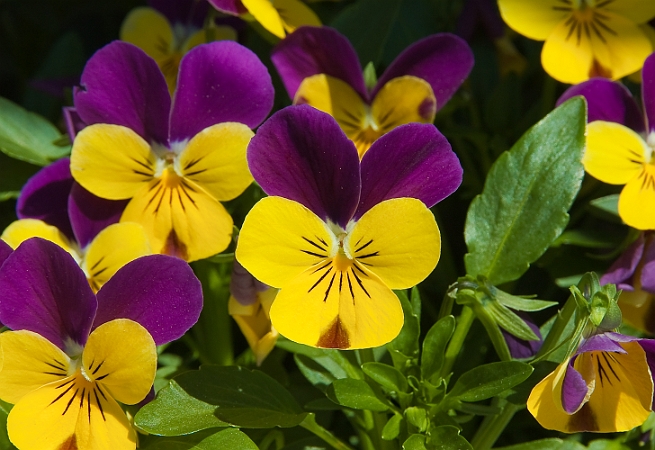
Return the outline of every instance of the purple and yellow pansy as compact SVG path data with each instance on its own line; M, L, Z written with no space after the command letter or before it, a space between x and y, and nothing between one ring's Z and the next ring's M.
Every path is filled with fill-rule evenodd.
M565 83L576 84L594 77L603 77L615 80L631 74L639 70L647 56L653 51L653 47L642 26L655 17L655 3L650 1L628 0L498 0L501 14L506 23L517 32L529 38L545 42L541 54L542 65L547 73L554 78Z
M95 294L88 285L85 275L67 252L49 241L35 238L27 240L5 258L0 270L0 291L4 293L0 306L0 321L11 330L0 334L3 359L0 371L0 399L14 404L7 420L8 437L16 447L23 449L98 448L135 449L137 439L136 432L118 403L135 404L143 400L151 390L157 366L157 346L181 337L198 319L202 305L202 289L189 265L179 259L161 255L146 256L132 261L122 268Z
M82 76L81 86L74 94L75 107L82 120L88 124L75 138L71 155L71 172L76 181L93 194L109 200L129 200L120 220L143 224L154 252L177 256L188 261L201 259L223 251L230 244L233 226L232 218L220 202L233 199L243 192L252 182L245 155L247 145L253 135L252 131L267 115L273 104L273 89L267 69L251 51L229 40L195 46L182 60L175 95L172 101L165 80L155 61L134 45L116 41L98 51L87 63Z
M138 7L131 11L124 20L120 30L120 39L138 46L147 54L156 61L166 79L170 93L174 91L176 85L179 66L182 57L193 47L208 42L209 33L202 28L209 6L205 0L148 0L148 7ZM211 40L237 40L237 35L235 29L228 26L216 25L211 28Z
M356 148L332 117L307 105L287 107L275 114L261 127L248 148L248 163L255 179L269 197L258 202L246 217L238 242L236 256L239 262L260 281L280 289L270 311L273 327L283 336L306 345L329 348L362 348L382 345L392 340L399 332L404 322L400 302L392 290L412 287L424 279L436 266L440 253L440 234L433 215L428 208L451 194L461 183L462 169L448 142L432 124L407 124L385 135L375 142L360 162Z
M355 143L361 158L375 140L399 125L413 122L432 123L437 111L444 106L468 75L473 65L472 53L465 41L458 37L447 33L430 36L415 43L403 51L385 71L371 90L367 88L356 52L348 40L336 30L325 27L301 27L278 44L274 49L271 57L294 104L308 104L333 116L346 134Z
M655 341L640 339L612 332L605 332L593 335L583 340L575 354L565 360L549 375L533 388L527 403L528 410L544 428L570 433L583 431L600 432L612 432L627 431L642 424L651 415L653 399L653 381L652 374L655 369Z

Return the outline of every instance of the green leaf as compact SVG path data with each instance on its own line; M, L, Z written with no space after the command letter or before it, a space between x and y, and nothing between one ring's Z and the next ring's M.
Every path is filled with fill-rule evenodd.
M443 364L445 350L448 342L454 333L455 325L455 318L451 315L442 318L434 324L428 332L423 342L421 360L421 375L424 380L428 380L434 374L440 372Z
M417 428L419 432L424 433L426 432L430 422L428 416L427 411L423 408L413 406L407 408L404 412L407 422Z
M496 323L502 328L519 339L530 341L531 340L538 340L539 338L524 320L505 306L496 301L490 301L486 303L485 307Z
M404 317L404 324L398 336L386 346L391 350L396 350L408 357L418 356L418 342L420 331L420 325L419 318L414 309L414 305L410 301L407 296L406 291L394 291L400 300L403 309ZM413 295L413 300L417 299Z
M515 310L532 312L539 311L558 304L558 302L541 300L516 296L507 293L499 289L494 289L493 296L498 302L507 307Z
M499 394L521 383L529 377L533 370L530 365L516 361L503 361L483 365L476 367L461 375L450 392L446 396L466 402L473 402L483 400Z
M237 429L228 428L217 432L212 430L179 437L159 438L154 439L143 448L146 450L205 450L228 449L251 450L258 450L258 446L244 433Z
M328 388L326 393L329 399L340 405L353 409L377 411L386 411L389 409L386 403L382 399L378 398L369 384L362 380L346 378L335 380Z
M392 440L398 437L400 431L400 427L404 417L398 414L393 414L395 415L391 416L383 428L381 435L382 439L387 440Z
M61 134L54 125L39 115L30 112L18 105L0 96L0 150L10 157L38 165L44 166L69 154L70 146L61 147L52 143L60 138Z
M427 450L425 443L426 438L424 435L416 434L411 434L408 438L403 444L402 449L405 450Z
M408 388L408 384L404 375L396 368L387 364L375 362L370 362L362 365L363 372L370 377L374 381L384 388L390 391L401 392L407 392Z
M614 194L594 199L590 201L590 205L595 208L599 209L599 210L614 216L619 217L618 210L618 206L619 194Z
M473 448L467 440L459 434L460 432L457 427L448 425L446 426L440 426L435 428L430 431L430 435L427 442L429 449L450 450L473 450Z
M496 448L496 450L585 450L585 446L575 441L565 440L554 438L548 438L519 444L505 447Z
M468 275L482 275L495 285L518 279L561 233L567 224L569 217L567 213L579 189L584 173L581 161L585 143L584 133L586 123L585 102L580 98L573 98L561 105L530 129L510 150L499 157L488 174L483 192L471 203L465 224L465 238L469 252L464 258Z

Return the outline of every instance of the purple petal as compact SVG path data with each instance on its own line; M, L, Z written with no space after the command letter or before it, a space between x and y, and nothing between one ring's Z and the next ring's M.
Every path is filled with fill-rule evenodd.
M469 42L481 25L487 37L493 40L501 38L504 34L504 23L500 15L496 0L466 0L459 16L456 27L456 34Z
M88 125L81 119L75 107L62 107L62 113L65 123L66 128L70 141L73 142L78 132Z
M537 340L524 340L517 337L501 328L501 332L506 342L512 358L517 359L523 359L532 357L537 353L543 344L542 337L539 328L531 319L529 315L521 311L511 310L516 314L522 318L539 339Z
M632 285L632 278L635 272L644 252L645 242L644 235L640 234L637 240L630 245L612 265L604 275L600 279L601 285L610 284L621 284L626 283Z
M18 219L38 219L56 227L67 236L72 239L74 236L68 214L68 197L74 182L70 170L70 162L69 158L63 158L43 168L30 178L24 186L18 199L16 208Z
M0 268L4 262L13 251L13 250L7 243L2 240L0 240Z
M462 168L457 157L445 137L431 124L409 123L396 128L379 138L365 154L361 161L362 183L362 191L358 208L354 218L357 219L375 205L385 200L402 197L418 198L430 207L452 194L462 182Z
M151 255L139 258L123 266L98 292L98 310L93 326L95 328L104 323L119 318L126 318L138 322L149 331L158 346L181 337L198 319L202 306L202 291L200 283L187 263L174 257L162 255Z
M564 377L562 389L562 405L564 409L568 414L572 414L579 409L587 393L587 385L581 374L573 368L573 358L567 365L567 369Z
M233 265L230 283L230 293L239 303L246 306L251 305L257 301L257 294L269 288L269 286L259 281L249 272L235 259Z
M74 91L74 103L79 115L86 124L104 123L127 126L149 142L153 141L163 144L168 144L168 117L170 109L170 97L165 79L155 61L134 45L119 41L114 41L96 52L87 63L82 75L81 87Z
M348 84L364 99L368 101L368 93L363 79L362 70L357 54L347 38L332 28L303 26L297 29L278 44L272 52L271 59L281 77L289 96L293 99L298 88L304 79L314 75L323 73L342 80Z
M642 97L647 124L648 133L655 132L655 53L653 53L645 61L642 71Z
M245 8L240 0L208 0L209 3L216 9L227 14L238 15L246 13L247 9Z
M194 26L199 29L202 28L204 20L207 14L209 5L206 1L194 0L148 0L148 5L163 14L172 25L178 24Z
M437 100L437 110L441 109L447 102L467 77L474 64L473 55L467 43L462 39L452 34L444 33L427 37L414 43L398 56L381 76L371 95L373 99L380 88L389 81L394 78L406 75L414 76L422 79L430 84Z
M644 131L643 117L629 90L622 84L603 78L594 78L582 83L569 87L557 101L558 106L574 96L580 95L586 98L588 109L588 122L599 120L608 121L623 124L638 132Z
M0 290L2 297L0 304L0 322L13 330L29 330L39 334L63 350L72 341L82 345L86 342L97 307L96 299L82 270L67 252L55 244L39 238L33 238L25 241L8 257L0 269Z
M323 220L328 219L344 228L352 216L359 201L360 189L360 174L358 154L354 144L346 136L332 117L308 105L286 107L275 114L261 126L249 144L247 154L249 167L255 179L268 195L280 196L303 204Z
M651 377L655 377L655 340L649 339L639 339L638 342L643 349L646 355L648 365L650 369ZM655 407L655 398L651 406Z
M640 278L642 290L655 294L655 235L650 233L645 236L645 250L642 259L641 276Z
M177 88L171 118L171 142L182 141L192 137L205 128L218 123L229 122L241 122L253 129L264 120L273 106L274 92L271 79L266 68L253 52L237 43L229 41L220 41L194 47L181 61Z
M601 334L593 335L582 342L577 351L578 354L586 352L599 351L607 352L628 353L620 345L618 342L623 342L627 341L612 335L616 333L603 333Z
M81 248L85 248L95 237L98 233L108 226L118 222L129 200L120 200L116 201L104 199L96 196L85 189L77 183L74 183L68 200L68 212L76 239Z

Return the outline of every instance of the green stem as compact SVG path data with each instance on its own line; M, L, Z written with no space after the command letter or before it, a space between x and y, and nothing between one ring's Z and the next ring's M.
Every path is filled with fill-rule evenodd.
M471 445L476 450L486 450L491 449L497 440L509 423L516 412L520 410L522 406L512 404L503 399L499 399L498 404L504 404L502 410L498 415L486 417L482 424L471 441Z
M363 411L366 415L370 414L368 422L372 420L373 426L367 430L370 440L373 445L372 449L377 450L393 449L392 442L383 440L381 435L388 418L386 414L381 412ZM360 365L369 362L375 362L374 352L372 348L358 349L357 352L359 357Z
M316 422L314 413L309 413L300 424L300 426L306 429L327 443L333 448L339 450L354 450L354 449L340 440L329 431L322 427Z
M445 353L444 362L441 373L442 378L446 378L450 373L457 357L459 354L467 334L475 318L475 314L471 308L467 306L464 306L460 315L452 338L449 343Z

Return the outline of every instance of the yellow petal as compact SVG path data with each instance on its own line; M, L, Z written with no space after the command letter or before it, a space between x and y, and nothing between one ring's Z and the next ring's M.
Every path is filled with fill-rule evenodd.
M108 450L133 450L136 446L136 433L121 408L106 390L87 380L79 372L63 381L48 384L32 392L21 399L10 412L7 422L9 438L15 446L23 450L99 449Z
M281 39L285 37L285 29L280 15L270 0L242 0L243 5L254 18L267 30Z
M624 16L625 18L638 24L643 24L649 21L655 17L655 2L639 0L616 0L618 1L609 2L601 11L607 10Z
M83 351L82 360L83 364L82 371L89 380L94 381L102 387L105 392L109 391L112 397L125 404L135 404L144 399L148 393L154 381L157 363L156 344L148 331L138 323L128 319L117 319L101 325L91 333Z
M545 40L555 27L566 18L569 13L563 6L562 2L558 0L498 0L498 5L502 16L506 23L513 29L519 33L536 40Z
M636 178L643 170L644 164L648 162L651 152L644 140L636 133L623 125L611 122L597 121L587 124L587 147L583 157L583 163L586 171L594 177L604 182L612 184L624 184Z
M4 241L15 250L22 242L30 238L37 237L45 239L56 244L71 254L78 261L80 258L77 247L57 228L37 219L23 219L12 222L4 231L0 237Z
M655 331L655 299L653 295L641 290L633 292L623 291L619 299L619 304L624 322L645 333L652 335Z
M85 128L78 134L74 142L71 155L71 172L76 181L91 192L100 197L115 200L131 198L153 178L156 159L150 148L149 144L132 130L123 126L103 124L96 124Z
M621 218L627 225L640 230L650 230L655 229L655 166L651 165L645 165L644 170L634 179L628 182L623 189L619 198L618 211Z
M66 378L69 369L70 359L64 352L49 341L36 333L25 330L18 331L6 331L0 335L0 345L3 355L3 365L0 371L0 399L10 403L16 403L27 394L44 385Z
M280 15L284 28L287 33L291 33L297 28L301 26L322 26L321 22L317 15L307 6L299 0L274 0L274 6Z
M232 218L220 203L191 181L181 178L169 168L163 172L162 177L154 180L140 191L128 204L121 218L121 222L137 222L143 226L151 245L153 252L177 256L188 261L192 261L208 257L223 251L230 244L233 225Z
M92 288L97 292L122 266L139 257L151 254L150 247L146 233L140 224L128 222L111 225L100 232L88 246L82 266Z
M565 412L561 403L562 387L563 380L569 363L568 359L560 364L556 369L533 388L528 399L527 404L528 410L544 428L565 431L571 416Z
M200 186L217 200L222 201L232 200L239 195L252 183L253 179L249 171L246 156L246 149L254 133L245 125L240 123L221 123L207 128L195 135L179 156L182 176Z
M261 365L264 360L273 349L277 341L278 333L271 325L269 313L272 302L277 293L276 289L271 288L258 294L258 300L251 305L243 306L234 297L230 297L228 304L229 313L234 318L247 341L255 356L257 365Z
M239 262L260 281L274 287L282 287L310 267L325 260L329 251L335 246L333 234L329 230L324 222L308 209L299 203L280 197L273 196L260 200L247 215L240 233L236 251L236 256Z
M441 243L439 229L432 213L421 201L411 198L399 198L381 202L363 215L350 234L346 243L349 251L357 261L381 278L386 285L393 289L404 289L414 286L430 274L439 260Z
M147 54L159 63L166 59L174 49L174 36L170 25L166 17L154 9L149 7L139 7L132 10L125 19L120 30L120 39L124 41L132 43L140 48Z

